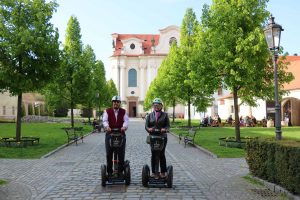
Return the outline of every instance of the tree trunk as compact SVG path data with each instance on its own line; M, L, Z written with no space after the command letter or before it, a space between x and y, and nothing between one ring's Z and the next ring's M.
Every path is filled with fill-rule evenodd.
M22 115L21 117L22 113L22 93L21 93L19 94L18 95L17 111L17 115L16 130L16 141L19 142L21 138L21 119Z
M73 95L72 80L71 81L71 87L70 91L71 99L71 127L74 128L74 115L73 110L74 106Z
M174 124L175 120L175 109L176 103L174 98L173 103L173 117L172 121Z
M188 102L188 127L191 128L191 116L190 107L191 101L189 97Z
M235 120L235 127L236 141L240 142L240 125L239 116L238 101L238 93L237 95L238 90L235 88L234 87L233 94L234 100L234 104Z

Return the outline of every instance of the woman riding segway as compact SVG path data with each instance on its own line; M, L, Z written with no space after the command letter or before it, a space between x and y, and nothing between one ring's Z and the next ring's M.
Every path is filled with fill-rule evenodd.
M145 126L146 131L150 134L151 158L151 170L152 174L148 177L150 169L149 169L148 165L144 165L142 175L142 181L144 186L148 186L148 183L159 184L163 184L167 183L168 187L172 187L173 169L172 165L167 167L166 162L165 151L167 143L167 133L170 127L169 117L168 117L167 113L162 111L163 106L160 98L155 98L152 103L154 111L147 115ZM160 174L159 172L158 165L160 165Z

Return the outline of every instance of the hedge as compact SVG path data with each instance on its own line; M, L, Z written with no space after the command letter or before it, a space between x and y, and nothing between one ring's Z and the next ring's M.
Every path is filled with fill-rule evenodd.
M283 187L289 191L295 194L300 194L300 141L290 141L286 140L276 141L272 139L255 139L250 141L246 145L246 160L249 166L249 170L253 175L268 181L279 185Z

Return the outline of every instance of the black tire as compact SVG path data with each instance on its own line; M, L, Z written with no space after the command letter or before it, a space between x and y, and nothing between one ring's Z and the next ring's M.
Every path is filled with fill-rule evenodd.
M127 165L126 166L124 170L125 180L125 185L129 185L131 182L131 174L130 165L129 164Z
M148 165L144 165L142 171L142 184L144 187L148 187L149 178L150 174L150 169Z
M106 172L107 168L105 164L104 164L102 165L101 166L101 183L103 187L106 186L107 176Z
M168 188L172 188L173 182L173 166L171 165L170 164L167 168L167 174L168 172L167 179L167 186Z

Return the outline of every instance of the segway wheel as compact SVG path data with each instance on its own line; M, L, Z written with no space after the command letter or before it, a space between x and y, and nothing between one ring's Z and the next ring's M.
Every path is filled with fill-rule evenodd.
M149 178L150 174L150 169L148 165L144 165L142 171L142 184L144 187L148 187Z
M101 182L102 186L106 186L107 176L106 172L107 168L106 165L102 164L104 165L101 165Z
M131 176L130 165L128 165L130 164L126 165L124 172L125 178L125 184L128 185L131 183Z
M167 181L167 186L168 188L172 188L173 182L173 166L171 165L170 164L167 168L167 174L168 172Z

